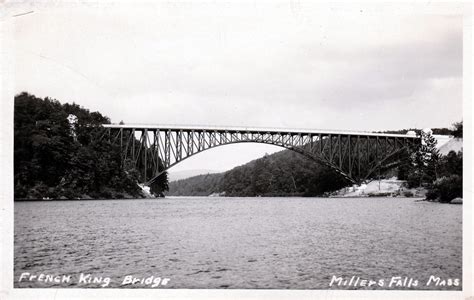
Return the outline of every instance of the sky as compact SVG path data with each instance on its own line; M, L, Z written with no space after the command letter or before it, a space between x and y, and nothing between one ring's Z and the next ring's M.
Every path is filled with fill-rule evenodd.
M408 128L447 127L462 119L463 47L463 20L461 15L396 9L385 6L324 6L293 1L276 3L264 2L214 2L195 4L175 3L143 3L132 5L120 3L23 7L10 13L34 12L13 18L15 43L14 60L15 93L26 91L40 97L51 97L63 102L74 102L111 118L112 122L163 124L355 130L383 130ZM221 147L201 153L177 165L172 171L192 169L226 170L282 148L258 144L243 144Z

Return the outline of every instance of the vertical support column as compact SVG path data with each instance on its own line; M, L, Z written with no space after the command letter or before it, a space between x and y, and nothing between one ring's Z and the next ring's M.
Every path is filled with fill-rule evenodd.
M165 168L169 167L171 161L170 160L170 153L171 149L170 148L171 144L170 139L170 130L167 130L165 133L165 145L164 149L165 155Z
M338 134L337 143L338 141L338 150L339 154L338 152L339 158L338 156L339 164L339 168L342 169L342 149L341 136L342 135Z
M380 137L376 136L376 146L375 148L376 166L378 174L378 178L380 181L380 173L379 156L379 138Z
M349 135L347 136L348 140L348 158L349 170L348 175L352 177L352 159L351 142L351 135Z
M154 154L156 158L155 163L154 169L153 176L156 176L159 172L159 163L160 159L159 152L159 140L157 136L157 134L158 130L154 130L153 134L154 138L153 140L154 148Z
M195 138L197 141L197 152L200 152L202 150L201 139L201 133L202 135L201 131L198 131L196 134Z
M176 151L176 156L175 161L177 162L181 160L182 156L182 130L178 130L177 132L176 130L176 139L175 143Z
M370 155L370 138L371 137L367 136L366 152L366 164L364 165L368 166L369 165Z
M123 164L123 166L125 166L125 162L127 159L129 155L129 152L131 148L130 142L131 144L131 130L127 130L125 131L126 135L126 142L125 149L122 154L123 154L123 160L122 158Z
M314 146L312 134L310 132L308 135L309 139L308 139L309 141L310 148L309 150L311 154L313 151L313 146Z
M376 144L375 151L376 161L378 165L379 157L379 138L380 137L376 136Z
M161 132L158 128L156 133L157 135L157 139L158 157L160 161L160 158L164 168L166 168L166 161L165 163L166 157L164 153L164 145L163 141L161 137ZM158 173L161 171L158 166ZM163 151L162 149L163 147Z
M332 144L332 135L330 134L328 135L329 145L329 160L332 164L333 157Z
M120 133L120 148L122 152L123 150L123 128L121 128L119 129Z
M132 148L132 161L134 162L136 161L135 154L135 130L133 127L131 134L132 134L131 138Z
M144 164L143 175L143 182L146 182L147 180L147 166L148 168L147 159L147 155L148 149L147 145L148 137L148 129L144 129L143 134L143 143L144 157L144 161L143 166Z
M319 141L318 139L319 143L319 153L320 157L323 157L323 142L322 135L320 134L318 135Z
M190 133L188 130L186 133L186 155L189 156L192 154L192 143L190 143L191 139L190 138Z
M358 177L361 178L361 172L360 168L361 162L360 142L360 137L358 134L357 139L357 163L358 173Z
M195 131L193 130L192 129L191 134L192 149L191 153L198 152L199 150L197 144L196 146L196 141L197 137Z
M123 128L120 128L120 146L121 162L121 167L123 170L124 164L124 160L126 156L123 155L124 152L123 147Z

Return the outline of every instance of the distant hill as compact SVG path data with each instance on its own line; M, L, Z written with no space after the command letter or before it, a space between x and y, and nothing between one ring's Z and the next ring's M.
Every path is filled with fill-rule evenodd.
M285 150L269 155L222 173L195 176L187 179L170 182L167 195L174 196L206 196L217 193L229 196L316 196L339 189L347 185L346 181L332 170L290 150Z
M170 170L169 172L168 170L168 179L170 182L184 179L200 175L209 174L219 173L223 171L221 171L205 169L191 169L193 170L174 171Z
M170 191L165 195L176 196L208 196L214 193L221 193L221 188L220 184L223 177L225 173L218 173L216 174L209 174L193 176L193 177L170 182Z

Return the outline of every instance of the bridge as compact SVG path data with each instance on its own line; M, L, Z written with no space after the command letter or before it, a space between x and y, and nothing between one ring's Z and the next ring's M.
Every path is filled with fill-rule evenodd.
M325 130L252 128L229 127L160 125L104 124L105 132L102 136L120 147L122 155L122 162L126 161L133 164L136 169L140 171L142 183L149 185L167 170L186 159L206 150L225 145L239 143L261 143L279 146L301 154L330 168L351 182L359 184L369 179L378 170L391 168L399 164L404 151L421 142L420 138L416 136L399 134L387 134L367 132Z

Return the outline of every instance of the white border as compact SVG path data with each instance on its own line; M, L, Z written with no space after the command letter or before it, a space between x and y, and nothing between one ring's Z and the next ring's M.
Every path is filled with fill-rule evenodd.
M10 7L0 4L0 114L1 123L0 130L0 157L2 163L0 181L1 198L0 217L0 234L1 239L0 256L0 299L101 299L105 297L112 297L118 299L157 298L166 299L305 299L323 298L328 299L444 299L466 299L473 296L473 263L472 254L473 246L472 161L472 123L473 107L471 102L472 96L472 32L473 22L472 17L473 7L471 2L458 2L454 4L442 3L434 1L416 1L391 3L381 6L374 1L356 5L348 1L335 4L347 10L368 6L407 13L458 13L464 15L463 107L464 117L464 190L463 219L463 291L353 291L319 290L189 290L185 289L163 290L93 289L13 289L13 282L13 127L14 69L13 60L14 46L13 25L7 12L13 7L18 8L14 3ZM95 1L73 1L53 4L62 6L75 5L86 5L93 8L101 5ZM39 4L23 3L24 8L28 10L32 8L45 9L51 5L46 2L39 2ZM128 1L107 1L116 5Z

